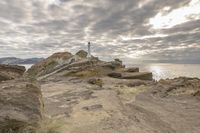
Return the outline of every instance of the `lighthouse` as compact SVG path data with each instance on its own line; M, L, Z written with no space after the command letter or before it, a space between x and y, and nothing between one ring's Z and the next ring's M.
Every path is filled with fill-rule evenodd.
M88 42L88 58L91 58L91 44L92 43Z

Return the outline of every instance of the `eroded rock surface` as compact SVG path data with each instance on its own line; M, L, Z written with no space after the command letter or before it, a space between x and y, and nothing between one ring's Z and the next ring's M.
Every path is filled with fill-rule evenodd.
M37 80L41 81L43 96L44 94L45 116L54 120L61 120L65 122L60 127L58 133L134 133L132 132L141 133L199 133L200 131L200 104L199 100L200 90L199 85L200 80L193 78L179 78L168 80L161 80L157 82L152 79L152 72L139 72L139 67L126 68L119 59L109 62L102 61L94 57L90 58L86 58L87 54L85 51L79 51L77 54L73 55L62 64L58 65L52 69L49 69L40 75L37 75Z
M161 97L180 96L193 96L199 98L198 96L199 96L198 94L200 90L200 79L194 78L179 77L179 78L163 80L160 80L153 90L153 94L156 95L158 94Z
M56 53L38 63L34 65L27 71L27 75L29 76L36 77L44 75L49 73L56 69L56 67L60 66L66 63L69 63L72 56L72 54L68 52L58 52L60 53Z
M30 133L34 132L42 118L43 107L42 96L40 88L40 86L35 83L32 83L28 81L18 80L10 80L12 81L8 81L1 83L0 84L0 133L16 132L17 133Z
M0 81L4 81L8 80L15 79L22 77L24 73L26 70L24 66L12 65L6 65L0 64Z
M124 79L134 79L149 80L153 80L152 77L152 73L150 72L128 72L130 73L126 72L111 72L113 73L109 73L108 76L115 78Z
M65 122L59 132L60 133L131 133L135 132L142 133L186 133L191 132L198 133L200 130L200 114L199 116L200 105L199 101L194 95L193 97L194 92L198 93L199 79L192 79L182 78L158 82L134 79L133 80L109 78L110 77L101 77L102 87L96 86L95 83L98 80L92 79L88 84L88 80L77 78L67 77L55 82L54 81L43 84L42 88L44 96L46 115L55 119L61 119L65 118ZM164 90L164 93L170 85L174 85L182 90L182 91L175 91L169 93L170 96L161 96ZM159 89L158 87L161 82L163 86ZM187 90L187 93L181 93L183 90Z
M99 60L97 57L93 57L87 58L87 52L83 50L79 50L74 56L70 53L66 52L62 53L56 53L51 56L48 58L37 64L36 64L29 69L26 74L30 77L35 77L39 80L41 80L49 77L53 77L57 75L62 76L67 76L84 77L105 76L109 75L110 73L117 74L119 74L115 76L110 76L112 77L126 79L135 79L152 80L152 73L144 72L139 72L139 68L135 67L129 68L125 68L125 64L124 66L123 63L120 59L116 59L113 61L108 62Z

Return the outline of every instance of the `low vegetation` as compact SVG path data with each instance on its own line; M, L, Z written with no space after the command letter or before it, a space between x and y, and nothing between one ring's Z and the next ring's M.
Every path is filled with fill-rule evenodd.
M73 77L86 78L95 77L99 77L103 75L97 70L95 69L93 70L89 70L77 72L72 72L74 71L65 74L64 76L70 77L68 76Z
M129 100L134 98L136 95L141 93L147 90L149 88L146 86L142 85L140 86L133 87L121 86L117 86L114 88L117 92L119 96L125 100Z
M2 129L0 129L0 133L60 133L61 131L61 129L64 125L64 120L58 119L55 120L51 119L47 119L43 121L40 124L39 128L36 129L32 127L26 126L28 127L15 128L7 128L9 127Z
M40 128L37 129L36 133L60 133L61 131L61 129L64 125L64 120L60 119L52 120L54 119L47 119L45 120L41 123Z

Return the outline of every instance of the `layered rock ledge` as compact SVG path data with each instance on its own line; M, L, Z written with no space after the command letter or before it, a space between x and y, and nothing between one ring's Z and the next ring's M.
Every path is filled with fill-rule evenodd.
M0 84L0 133L7 133L11 132L22 133L30 133L35 132L35 131L39 125L40 120L41 121L43 113L43 109L42 94L40 89L40 85L28 81L20 80L10 80L12 81L8 81L1 83Z
M134 133L132 132L141 133L200 133L200 116L199 112L200 108L200 79L196 78L190 78L182 77L157 81L152 80L152 72L140 72L139 67L126 68L122 61L118 59L107 62L94 57L87 58L87 52L82 50L74 54L67 52L56 53L44 60L32 66L24 75L25 80L21 80L17 79L3 82L0 83L0 107L0 133L6 133L12 131L18 131L17 133L48 133ZM38 122L42 120L42 124L38 127ZM43 109L42 94L44 103L44 113ZM38 86L36 82L36 81L41 85ZM37 131L33 130L37 128Z
M24 73L26 70L24 66L12 65L6 65L0 64L0 81L4 81L8 80L15 79L22 77Z

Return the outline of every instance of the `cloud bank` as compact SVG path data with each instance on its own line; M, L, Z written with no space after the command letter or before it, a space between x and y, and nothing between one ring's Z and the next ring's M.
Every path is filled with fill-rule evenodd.
M24 58L33 57L46 57L55 52L62 51L68 51L73 53L80 49L86 49L87 42L91 40L93 54L102 58L107 59L118 57L127 61L131 61L135 60L144 61L148 60L153 61L169 61L182 60L189 63L191 60L198 61L200 60L200 0L116 0L2 0L0 3L0 57L13 56Z

